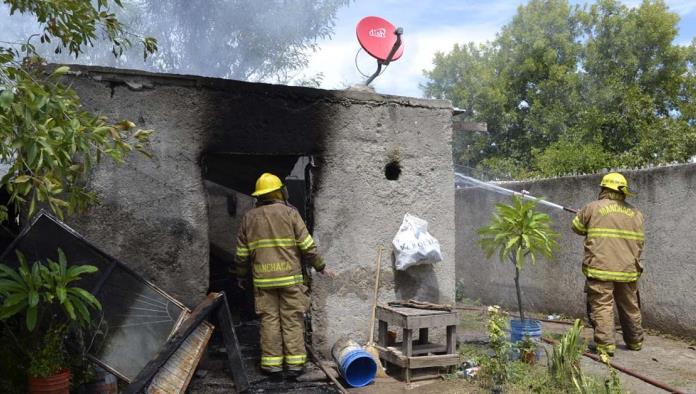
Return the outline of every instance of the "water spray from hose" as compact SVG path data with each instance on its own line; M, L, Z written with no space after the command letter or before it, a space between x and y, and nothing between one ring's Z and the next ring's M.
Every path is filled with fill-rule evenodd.
M460 182L467 185L481 188L485 190L504 195L515 196L534 201L539 204L556 209L573 213L577 213L578 211L572 208L567 207L538 198L531 195L526 191L519 192L512 190L468 176L455 172L455 184Z

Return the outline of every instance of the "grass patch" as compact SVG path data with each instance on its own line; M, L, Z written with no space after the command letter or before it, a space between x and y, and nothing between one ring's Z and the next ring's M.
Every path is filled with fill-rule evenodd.
M459 332L483 332L485 329L485 316L482 312L478 312L464 313L460 312L460 322L458 328Z
M492 342L488 344L471 342L461 344L458 349L462 361L471 361L480 367L479 373L473 378L468 379L466 383L457 384L458 388L474 384L485 391L499 391L516 394L529 393L550 394L555 393L604 394L619 394L623 392L616 371L606 364L610 373L608 378L586 375L580 368L580 357L585 348L584 340L580 337L583 327L578 319L569 331L564 334L551 333L543 336L559 341L552 352L548 353L550 366L540 363L531 365L523 362L509 359L510 351L515 345L505 341L505 332L500 330L503 315L496 309L489 310L488 332ZM443 377L445 380L452 381L458 378L457 374L451 374Z
M459 346L458 351L461 359L466 360L476 360L482 357L487 357L490 348L487 345L475 343L464 343Z

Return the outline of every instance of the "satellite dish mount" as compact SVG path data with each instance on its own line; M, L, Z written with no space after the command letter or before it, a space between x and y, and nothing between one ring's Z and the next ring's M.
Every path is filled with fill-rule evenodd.
M362 48L369 54L377 60L377 70L366 80L365 85L369 85L382 71L382 66L388 66L391 62L399 59L403 53L403 43L401 37L403 33L403 27L396 28L390 23L384 19L374 16L370 16L362 19L358 24L356 28L356 32L358 40Z

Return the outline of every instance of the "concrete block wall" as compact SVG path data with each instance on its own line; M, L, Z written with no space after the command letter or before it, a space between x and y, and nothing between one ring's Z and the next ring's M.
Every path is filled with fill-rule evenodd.
M693 295L696 281L696 234L693 229L696 218L693 203L696 192L696 165L689 164L623 172L637 195L628 200L644 212L646 239L644 258L646 269L639 283L645 325L669 333L696 337L696 299ZM494 258L487 262L477 243L476 229L488 223L496 202L509 202L510 198L478 189L467 189L456 190L456 265L457 280L461 281L465 296L489 304L498 304L516 310L513 275L515 270L508 264L503 264ZM554 227L561 235L560 248L553 262L539 261L536 266L526 266L521 275L522 290L526 308L531 311L558 312L580 317L585 316L584 277L581 272L583 238L574 234L570 229L573 214L544 208L552 216ZM515 190L528 190L531 194L565 206L578 208L598 197L601 174L524 182L507 183L502 186Z
M454 190L451 158L451 111L448 106L432 107L433 103L423 101L416 107L381 100L369 105L353 107L351 111L342 111L333 118L330 130L339 130L327 141L326 150L322 156L321 172L315 195L315 228L318 242L328 265L339 273L335 280L316 278L313 310L328 313L314 313L315 339L321 344L330 345L350 328L356 338L364 340L368 334L368 323L370 315L378 245L385 247L382 263L380 297L382 301L414 298L436 302L452 302L454 293L453 263L454 259ZM430 233L440 241L445 260L433 266L416 266L404 271L395 271L391 243L407 212L428 220ZM384 167L392 161L398 162L401 170L398 180L387 180Z
M384 245L381 300L416 297L428 301L450 302L454 299L454 191L451 158L451 106L450 102L383 96L369 92L333 91L89 67L73 67L79 71L72 83L82 98L85 109L116 119L132 119L141 127L154 129L151 160L134 154L122 167L106 163L93 170L89 183L102 203L70 221L77 230L109 253L123 260L138 272L189 305L194 305L207 292L209 242L231 238L208 233L221 226L210 222L204 177L206 153L313 155L319 164L314 172L314 237L329 266L339 275L332 280L315 275L312 306L315 342L325 352L337 337L348 334L362 340L367 334L377 246ZM413 268L403 273L394 271L390 243L406 211L430 221L430 232L440 240L445 261L435 266ZM398 162L402 172L397 180L386 180L385 165L392 161Z

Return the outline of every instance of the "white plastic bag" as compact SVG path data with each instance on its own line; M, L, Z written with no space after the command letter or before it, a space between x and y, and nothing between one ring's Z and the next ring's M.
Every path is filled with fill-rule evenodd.
M394 249L396 260L396 266L397 270L406 270L408 267L416 265L434 263L442 261L442 256L439 242L431 235L427 232L427 221L406 213L400 228L392 242Z

